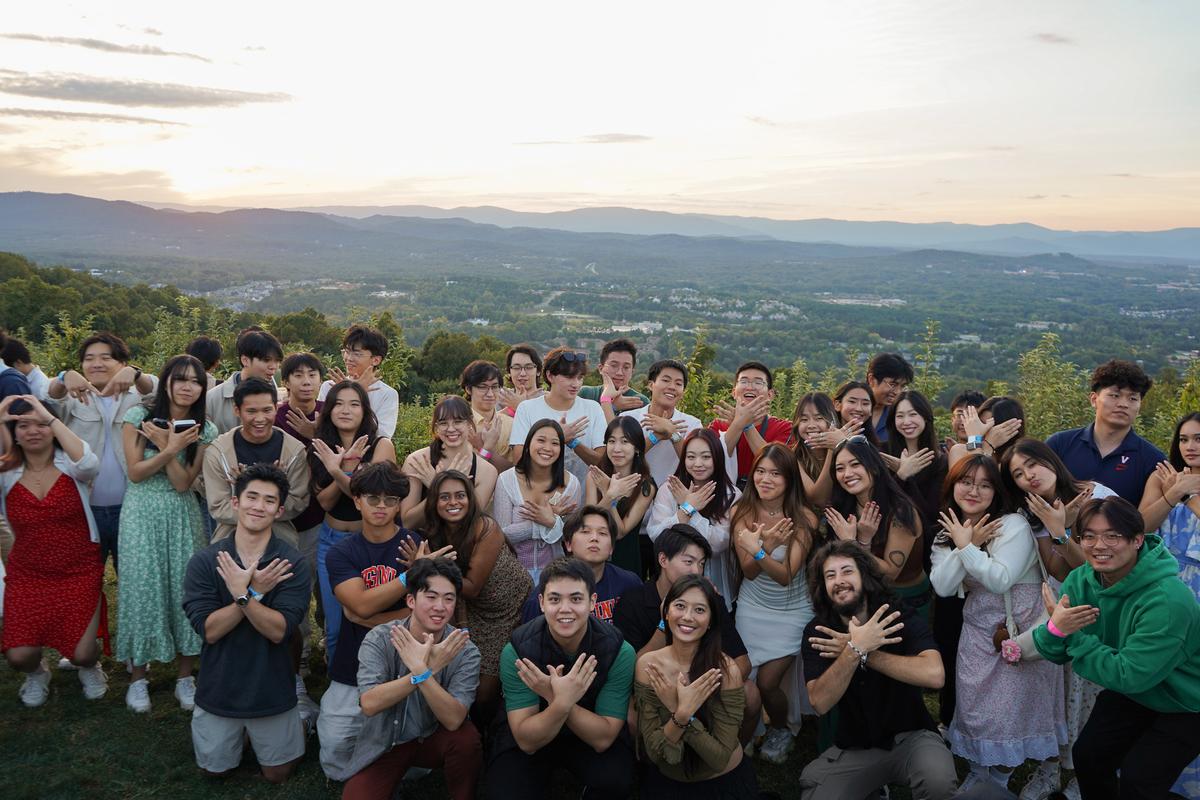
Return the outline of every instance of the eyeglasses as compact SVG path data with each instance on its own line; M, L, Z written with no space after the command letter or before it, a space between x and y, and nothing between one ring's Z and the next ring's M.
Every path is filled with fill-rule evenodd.
M1080 535L1080 542L1082 546L1088 547L1092 547L1096 545L1098 541L1109 547L1115 547L1127 541L1127 538L1117 533L1104 533L1100 534L1088 533L1084 533Z
M361 500L370 506L378 506L382 505L389 508L394 508L400 504L401 498L397 496L372 494L365 494L360 496Z
M976 482L970 479L964 478L957 481L958 486L962 487L966 491L974 490L982 493L994 491L993 485L989 482L984 481L980 482Z
M759 389L764 388L768 385L766 380L762 379L754 379L740 378L737 382L738 386L750 388L755 388Z
M537 365L533 364L513 364L510 368L510 372L522 372L537 371Z
M443 431L458 427L465 426L468 421L464 419L445 419L434 422L434 426L435 430Z
M371 356L372 354L368 351L360 349L350 349L342 348L341 353L344 359L357 360L362 358Z
M907 385L907 381L891 378L887 378L879 381L880 385L888 389L902 389Z
M479 385L472 387L470 387L484 395L493 395L497 393L500 387L494 384L490 384L486 385Z

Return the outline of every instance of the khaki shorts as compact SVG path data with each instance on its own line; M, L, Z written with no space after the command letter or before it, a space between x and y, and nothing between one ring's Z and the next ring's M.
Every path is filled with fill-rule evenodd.
M273 716L250 718L233 718L220 716L204 711L198 704L194 709L191 729L197 764L201 769L214 773L223 773L238 767L242 759L244 734L247 735L260 766L279 766L300 758L305 753L305 739L303 727L297 707Z

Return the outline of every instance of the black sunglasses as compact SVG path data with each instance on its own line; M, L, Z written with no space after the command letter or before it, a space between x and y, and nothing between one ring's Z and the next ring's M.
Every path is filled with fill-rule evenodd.
M564 361L569 363L582 362L587 362L587 354L580 352L565 352L559 357Z

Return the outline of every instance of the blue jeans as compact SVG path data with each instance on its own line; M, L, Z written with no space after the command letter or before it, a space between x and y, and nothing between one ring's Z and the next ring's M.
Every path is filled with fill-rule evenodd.
M317 550L317 572L325 622L325 635L327 664L332 662L342 618L342 609L333 593L326 565L326 557L330 549L337 543L355 534L335 530L327 524L323 523L320 531Z
M118 565L118 540L121 505L107 506L94 506L90 508L98 530L101 553L101 563L105 564L110 554L113 561L114 572L119 572Z

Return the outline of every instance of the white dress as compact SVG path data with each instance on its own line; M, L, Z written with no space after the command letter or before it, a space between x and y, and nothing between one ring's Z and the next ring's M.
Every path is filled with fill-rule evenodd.
M498 476L493 502L493 515L516 551L517 558L530 575L536 585L542 569L554 559L562 555L563 518L557 516L553 526L549 527L517 516L516 511L524 501L521 489L521 480L515 468L510 468ZM578 506L581 502L580 484L573 474L567 472L564 497L574 501Z

